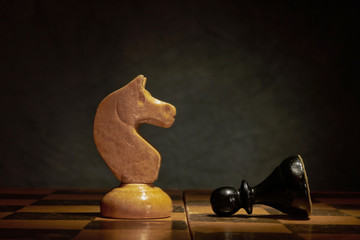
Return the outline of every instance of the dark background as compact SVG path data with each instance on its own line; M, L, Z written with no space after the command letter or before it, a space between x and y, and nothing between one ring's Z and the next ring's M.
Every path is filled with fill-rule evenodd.
M92 134L93 121L97 105L106 95L121 87L141 73L148 77L147 88L155 97L176 105L178 114L174 125L169 129L143 125L140 132L162 153L162 165L156 185L165 188L212 188L224 185L239 186L242 179L247 179L250 185L255 185L264 179L282 160L291 155L302 154L312 190L360 190L359 171L359 125L358 42L359 26L357 22L359 9L353 1L316 1L309 3L302 1L270 1L266 4L253 1L0 1L1 115L0 186L45 187L113 187L119 184L95 149Z

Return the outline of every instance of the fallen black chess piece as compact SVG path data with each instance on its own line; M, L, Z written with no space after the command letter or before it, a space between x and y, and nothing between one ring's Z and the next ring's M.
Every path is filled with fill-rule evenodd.
M304 164L300 156L299 155L287 158L261 183L254 187L250 187L245 179L243 180L239 190L232 187L222 187L217 189L212 192L210 200L213 211L220 216L229 216L244 208L247 213L251 215L253 208L253 204L262 204L270 206L294 217L299 218L307 218L311 215L312 207L310 196L310 190Z

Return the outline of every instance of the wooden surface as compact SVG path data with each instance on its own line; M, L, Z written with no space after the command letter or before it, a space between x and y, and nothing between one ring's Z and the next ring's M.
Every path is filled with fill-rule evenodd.
M100 205L100 211L102 216L108 218L144 219L171 217L173 208L170 196L161 189L150 184L122 184L118 187L114 188L108 193L103 198Z
M140 75L125 86L115 91L104 98L97 109L94 121L94 140L97 148L100 154L114 175L122 183L152 183L157 179L161 162L161 157L159 152L149 143L145 139L141 137L138 131L139 125L145 123L161 127L169 128L175 122L176 109L173 105L159 100L155 98L145 89L146 79L143 75Z
M242 210L232 217L221 218L214 215L209 203L210 190L190 190L186 191L174 190L166 190L173 202L173 210L171 218L140 220L109 219L101 217L99 205L102 198L109 190L99 189L0 189L0 239L150 239L244 239L339 239L343 240L360 239L360 193L320 192L312 192L313 208L313 214L309 220L295 220L271 208L260 205L255 205L253 215L249 216Z
M170 104L159 100L155 98L145 89L146 79L143 75L140 75L120 89L113 92L103 99L97 110L94 122L94 140L97 148L100 154L114 175L122 184L107 194L103 199L100 210L103 217L116 218L159 218L170 217L172 210L171 198L159 188L153 187L152 183L158 178L159 169L161 164L161 155L153 146L140 136L138 130L140 124L146 123L161 127L169 127L175 122L176 108Z

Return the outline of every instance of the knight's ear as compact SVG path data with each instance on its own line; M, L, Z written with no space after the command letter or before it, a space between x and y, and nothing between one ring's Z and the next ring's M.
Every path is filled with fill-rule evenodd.
M133 85L137 88L140 89L145 88L146 81L146 77L142 76L144 75L140 75L138 76L129 83L129 85Z

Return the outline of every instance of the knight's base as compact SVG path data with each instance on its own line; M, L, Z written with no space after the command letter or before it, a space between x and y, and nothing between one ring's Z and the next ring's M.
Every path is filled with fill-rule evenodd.
M114 188L103 197L100 208L102 216L110 218L130 218L134 219L149 218L161 218L170 217L172 212L172 202L168 194L159 188L155 187L151 184L121 184L118 188Z

